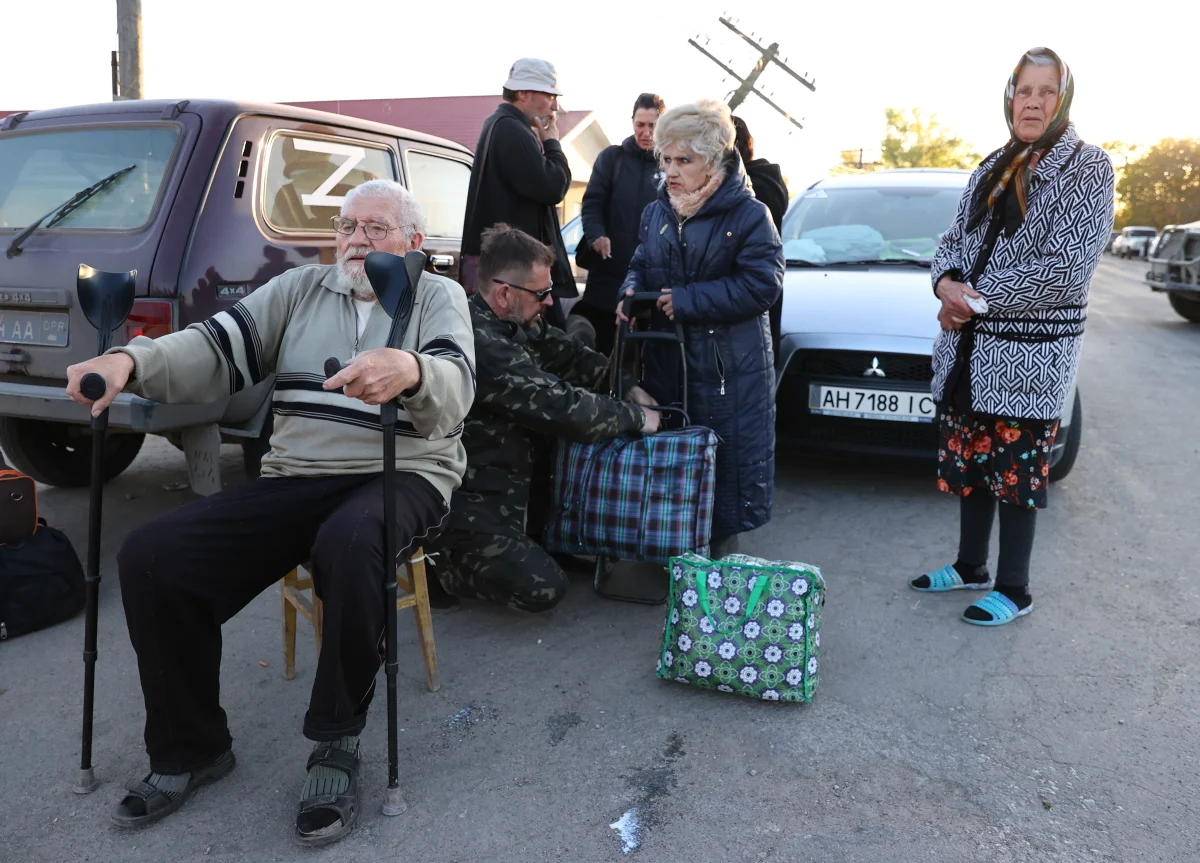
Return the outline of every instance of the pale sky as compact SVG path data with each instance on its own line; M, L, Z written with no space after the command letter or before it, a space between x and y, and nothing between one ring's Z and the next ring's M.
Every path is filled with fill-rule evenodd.
M557 3L431 2L322 3L311 0L143 0L143 79L146 98L235 98L277 101L497 94L514 58L540 56L556 64L564 110L593 109L612 141L626 137L631 103L642 90L658 91L670 106L701 97L725 98L736 85L686 41L697 34L711 38L710 51L744 75L755 59L754 51L717 22L726 9L754 10L733 13L743 31L777 42L795 70L817 81L815 94L774 68L759 80L774 100L805 124L798 131L753 95L738 110L756 138L758 155L782 163L793 193L825 174L843 148L877 148L884 131L884 108L919 106L984 154L1005 143L1002 91L1009 72L1024 50L1040 44L1053 48L1071 65L1077 84L1072 116L1083 139L1099 144L1113 139L1150 144L1163 137L1200 137L1200 106L1195 97L1200 26L1200 1L1169 0L1102 11L1099 3L868 2L742 3L702 0L674 4L616 1ZM0 110L30 109L110 100L109 52L116 47L115 0L61 0L31 3L2 0L3 47L0 51Z

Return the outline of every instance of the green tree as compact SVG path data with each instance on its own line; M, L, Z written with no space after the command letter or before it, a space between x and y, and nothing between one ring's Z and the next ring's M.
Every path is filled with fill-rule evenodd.
M1118 201L1116 228L1132 225L1144 225L1162 228L1167 225L1200 220L1200 139L1168 139L1142 149L1139 158L1129 158L1137 149L1114 143L1104 145L1111 155L1118 173L1116 188Z
M918 107L904 111L888 108L885 111L886 131L878 153L872 154L870 150L845 150L840 152L840 163L833 168L833 174L859 173L881 169L926 167L972 169L982 158L965 144L962 139L949 133L937 120L936 115L924 116Z
M881 167L881 163L873 160L875 156L870 151L859 149L855 150L843 150L839 152L840 162L830 172L835 175L854 174L869 172L873 171Z
M936 114L925 118L918 107L904 111L889 108L885 110L887 126L886 135L881 144L882 153L881 160L884 168L947 168L970 169L979 163L981 156L969 148L962 139L947 132L936 119Z

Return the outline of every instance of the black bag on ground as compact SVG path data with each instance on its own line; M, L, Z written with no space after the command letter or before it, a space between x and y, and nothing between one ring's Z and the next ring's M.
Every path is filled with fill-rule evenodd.
M85 579L80 559L66 535L59 530L47 526L45 519L38 519L39 526L32 535L22 540L0 545L0 640L38 630L71 618L84 608L85 601Z

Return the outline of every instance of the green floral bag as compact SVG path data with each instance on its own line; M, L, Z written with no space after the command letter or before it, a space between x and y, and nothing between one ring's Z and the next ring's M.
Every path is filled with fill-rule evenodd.
M671 558L670 598L657 677L766 700L811 702L819 678L820 618L826 589L819 568L803 563L773 561L742 555L730 555L716 562L695 553Z

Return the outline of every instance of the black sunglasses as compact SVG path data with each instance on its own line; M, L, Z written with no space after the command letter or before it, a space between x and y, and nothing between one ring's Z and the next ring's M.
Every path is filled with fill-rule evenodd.
M551 294L554 286L540 291L536 291L498 279L493 278L492 281L497 284L504 285L514 289L535 295L539 302L544 301L545 298Z

